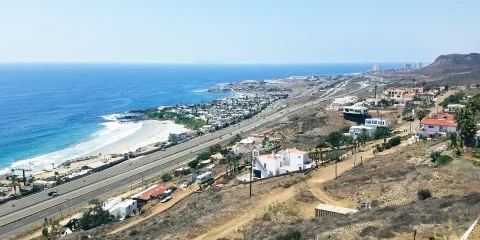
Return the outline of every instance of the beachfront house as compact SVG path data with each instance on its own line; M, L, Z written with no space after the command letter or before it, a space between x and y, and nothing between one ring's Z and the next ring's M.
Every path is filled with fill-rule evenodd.
M352 126L349 131L348 134L348 135L354 137L352 138L356 138L358 134L360 134L362 131L362 129L365 129L368 136L373 137L374 133L374 129L373 127L361 125L362 126Z
M252 157L254 160L254 166L252 170L253 176L257 178L265 178L275 176L281 174L307 169L313 167L309 161L309 157L307 152L302 151L295 149L288 149L275 153L260 155L258 150L254 150L252 153Z
M100 171L108 167L109 166L101 161L96 161L91 163L87 165L86 164L86 168L91 169L94 171Z
M373 118L369 119L365 119L365 126L376 128L374 127L389 127L389 121L387 119L381 118Z
M421 120L420 127L416 132L416 136L433 136L439 134L445 134L449 132L457 132L458 126L458 125L454 120L440 119L436 119L426 118Z
M54 187L58 184L57 183L56 181L49 181L39 180L35 180L34 183L34 185L40 187L41 189L45 189Z
M208 133L214 131L215 129L215 127L211 125L205 125L203 126L202 126L200 130L204 133Z

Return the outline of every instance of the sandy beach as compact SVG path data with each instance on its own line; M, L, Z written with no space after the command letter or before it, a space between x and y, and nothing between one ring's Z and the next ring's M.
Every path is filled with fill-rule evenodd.
M189 131L183 126L175 123L171 121L163 121L147 120L141 122L141 128L136 131L132 134L118 140L112 143L102 147L94 151L82 155L82 157L87 156L97 155L104 154L110 154L125 153L129 151L134 151L139 148L147 147L158 142L167 141L169 133L179 133ZM129 123L122 123L125 124L131 124Z

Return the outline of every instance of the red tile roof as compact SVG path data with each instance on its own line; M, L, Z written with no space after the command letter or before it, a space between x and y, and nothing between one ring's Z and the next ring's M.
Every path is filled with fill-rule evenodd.
M149 200L153 197L153 198L158 196L160 195L168 189L168 186L164 185L157 185L157 186L145 192L139 196L139 199L146 200L148 201Z
M443 119L452 120L454 119L454 115L447 113L439 113L437 117L439 119Z
M457 125L458 124L454 121L450 120L446 120L430 119L423 119L421 122L421 124L428 125L432 125L447 126L456 127Z

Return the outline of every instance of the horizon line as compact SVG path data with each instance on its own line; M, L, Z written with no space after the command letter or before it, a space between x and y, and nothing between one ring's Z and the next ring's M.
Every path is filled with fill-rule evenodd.
M112 62L94 62L96 61L88 62L55 62L0 62L0 64L157 64L186 65L296 65L319 64L393 64L416 63L428 63L431 61L396 61L374 62L301 62L297 63L293 62L277 63L271 62L273 63L227 63L223 62L219 63L211 62L213 63L206 63L184 62Z

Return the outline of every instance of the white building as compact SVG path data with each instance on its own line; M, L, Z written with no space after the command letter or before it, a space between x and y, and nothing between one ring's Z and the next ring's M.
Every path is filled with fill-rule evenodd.
M260 155L258 151L254 150L252 154L254 159L253 176L259 178L264 178L295 171L297 171L311 168L311 165L309 161L309 157L307 152L302 151L295 149L286 149L286 150L275 153Z
M357 102L357 97L355 96L345 96L347 97L339 98L335 98L331 105L332 109L339 110L346 106L349 106Z
M208 133L213 131L214 129L215 131L215 127L211 125L205 125L201 127L201 131L205 133Z
M233 150L234 154L244 153L248 153L252 151L253 150L261 150L262 147L261 146L263 139L258 138L254 137L247 137L249 138L243 139L232 147L232 152Z
M396 100L398 99L402 99L404 94L406 93L405 89L401 89L391 88L389 89L388 89L386 93L390 99Z
M102 208L102 209L107 211L108 210L109 210L122 201L122 199L118 197L112 197L108 199L103 203Z
M451 120L441 119L430 119L426 118L421 121L420 126L416 133L417 136L430 136L438 134L445 134L449 132L457 132L458 125L455 121Z
M130 214L135 210L137 209L138 205L136 200L128 199L117 204L110 209L109 210L110 214L114 216L117 219L122 219L129 215Z
M343 113L345 114L360 115L364 115L368 113L368 109L367 107L359 106L348 106L343 108Z
M450 104L446 106L448 107L444 110L445 112L454 113L458 111L458 109L465 107L465 105L459 104Z
M398 99L396 101L395 99L394 106L406 107L410 101L411 100Z
M354 138L356 138L358 134L362 132L362 129L365 129L368 136L372 137L374 134L374 128L372 127L361 125L363 126L352 126L350 129L348 134Z
M370 119L365 119L365 126L372 127L389 127L389 121L387 119L379 118L374 118Z

